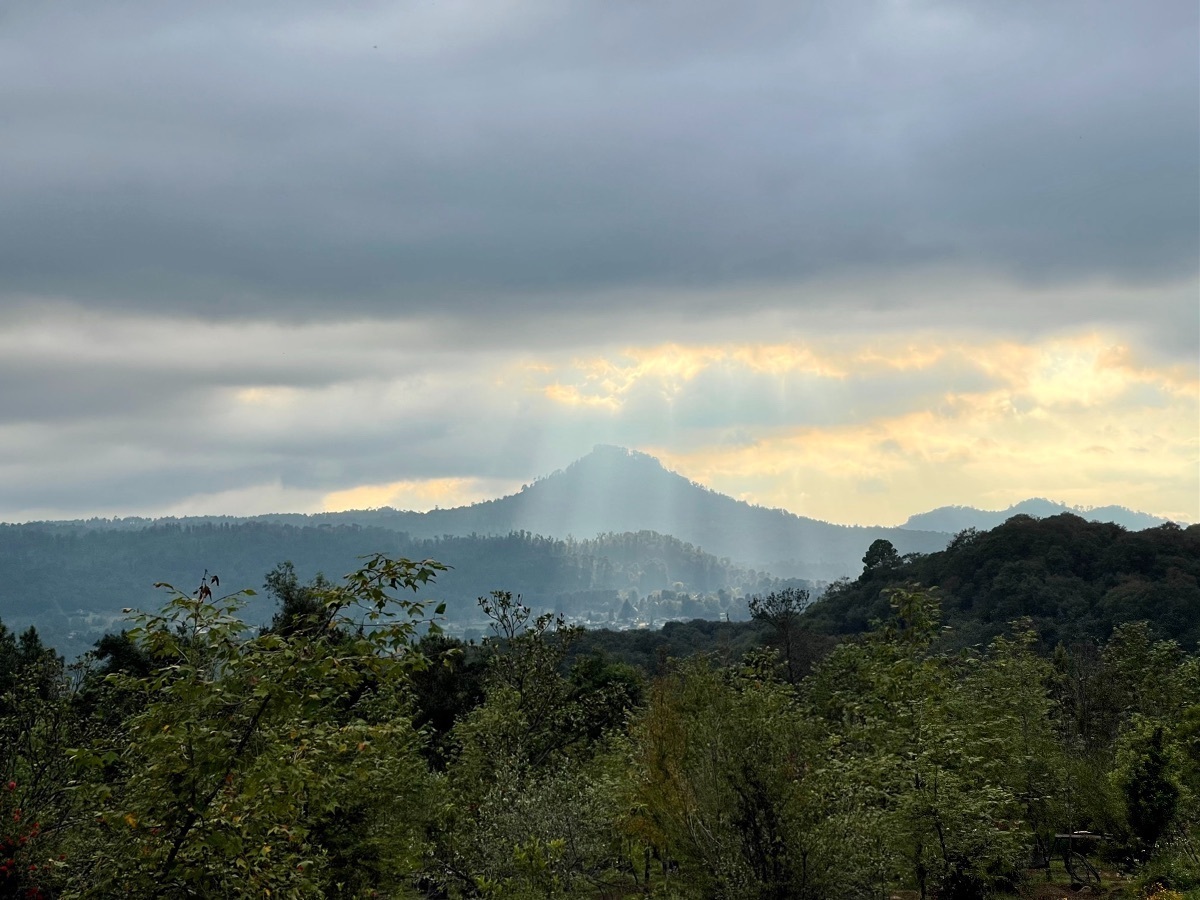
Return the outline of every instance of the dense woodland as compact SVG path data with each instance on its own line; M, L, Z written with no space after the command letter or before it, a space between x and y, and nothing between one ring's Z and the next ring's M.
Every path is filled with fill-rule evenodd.
M119 627L123 607L152 607L160 601L154 583L195 581L197 560L238 587L260 585L265 571L281 561L291 560L304 581L323 573L334 578L356 567L360 555L377 552L405 558L447 560L454 566L440 575L435 592L447 604L443 622L459 630L488 628L475 599L499 586L520 592L529 605L581 619L631 625L635 612L649 624L671 617L748 618L744 597L790 584L812 588L811 583L779 581L768 574L715 557L690 544L653 532L602 535L590 540L554 539L521 532L498 536L419 538L380 527L295 525L265 522L165 524L126 529L99 529L62 524L0 525L0 611L14 631L36 624L45 639L70 659L87 650L106 632ZM268 597L250 597L242 615L254 626L269 621L272 611Z
M854 581L842 580L825 593L825 602L811 612L812 627L836 633L857 633L888 613L887 588L911 582L938 588L947 624L953 626L959 646L989 639L1015 619L1028 616L1046 646L1083 640L1104 640L1119 623L1146 619L1191 650L1200 642L1200 526L1181 527L1172 523L1132 532L1110 523L1089 522L1070 513L1043 519L1020 515L989 531L967 530L958 534L945 551L924 555L899 556L885 542L874 545L862 575Z
M179 591L164 586L161 611L137 614L70 666L32 631L0 633L0 897L764 898L1064 896L1071 889L1164 900L1200 890L1200 660L1193 629L1199 617L1197 527L1131 533L1063 516L1043 521L1016 519L988 533L962 533L944 553L908 559L880 540L864 548L863 573L812 604L803 588L782 585L748 599L752 621L673 623L659 632L585 632L500 590L478 598L490 637L472 644L438 632L442 608L424 600L450 572L443 564L375 555L345 579L307 578L283 564L265 576L274 616L266 629L243 623L245 597L212 575ZM1049 878L1063 893L1039 893Z

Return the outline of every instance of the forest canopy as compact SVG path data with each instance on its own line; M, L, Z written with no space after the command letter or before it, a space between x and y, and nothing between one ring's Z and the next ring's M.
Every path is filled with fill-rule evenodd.
M942 552L901 556L873 544L864 558L864 571L856 580L837 582L809 612L808 621L813 628L837 634L859 633L889 613L888 590L911 582L939 589L946 623L955 629L955 642L963 646L996 636L1014 619L1027 617L1046 646L1083 640L1105 640L1120 623L1146 620L1190 650L1200 645L1200 526L1181 527L1172 523L1132 532L1110 523L1090 522L1069 513L1042 519L1018 515L990 531L964 530Z

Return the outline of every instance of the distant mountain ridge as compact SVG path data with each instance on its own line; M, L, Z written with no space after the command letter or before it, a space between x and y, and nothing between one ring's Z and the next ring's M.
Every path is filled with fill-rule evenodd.
M1043 518L1066 511L1096 519L1106 517L1131 530L1157 526L1163 519L1115 506L1083 511L1036 498L997 513L966 507L946 507L911 516L902 527L843 526L747 503L719 493L668 470L649 454L609 445L598 445L588 454L559 471L535 480L514 494L461 507L420 512L389 508L308 514L277 513L250 517L208 516L156 520L143 518L42 523L59 530L138 529L155 523L232 524L253 521L300 526L381 528L425 539L446 536L495 535L523 532L557 538L590 538L603 534L648 531L674 536L711 554L780 576L825 581L860 573L864 551L876 538L890 540L900 554L943 550L951 537L966 528L990 529L1018 513Z
M1110 522L1134 531L1157 527L1166 523L1167 519L1116 505L1091 508L1072 506L1042 498L1031 498L999 511L984 510L967 506L947 506L911 516L900 528L957 533L967 528L987 530L997 527L1015 515L1028 515L1035 518L1046 518L1064 513L1071 513L1092 522Z
M900 553L931 552L944 548L951 535L910 529L837 525L747 503L713 491L663 467L653 456L616 446L598 445L588 455L508 496L463 507L416 512L389 508L312 514L271 514L246 518L210 516L166 520L184 524L232 524L255 521L304 526L354 525L400 531L414 538L504 534L524 532L556 538L591 538L598 535L650 531L675 537L716 556L780 576L826 581L858 573L866 548L877 538L889 539ZM127 519L123 520L42 524L64 530L142 528L165 520Z
M756 506L719 493L668 470L649 454L608 445L600 445L566 468L525 487L520 493L468 507L481 523L489 521L502 528L524 528L536 533L580 536L647 529L679 538L716 555L770 571L779 576L829 580L858 572L865 549L877 538L890 539L900 553L942 550L950 536L946 534L894 528L837 525L797 515L784 510ZM425 515L447 514L458 511L434 511Z

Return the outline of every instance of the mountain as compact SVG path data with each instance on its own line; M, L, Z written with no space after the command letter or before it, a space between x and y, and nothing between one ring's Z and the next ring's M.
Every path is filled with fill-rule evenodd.
M760 507L723 495L665 469L656 458L634 451L602 444L567 468L524 488L520 493L460 510L435 511L427 514L444 525L492 532L517 528L543 534L588 536L608 532L649 530L672 535L721 557L726 557L785 576L829 580L859 572L864 551L877 538L890 539L900 553L942 550L950 536L944 533L876 527L842 526L796 515L785 510Z
M912 516L900 527L906 529L947 532L955 534L967 528L986 530L994 528L1016 515L1027 515L1036 518L1046 518L1068 512L1094 522L1111 522L1130 530L1141 530L1166 524L1166 519L1116 505L1091 508L1071 506L1041 498L1030 498L1000 511L983 510L966 506L946 506Z
M389 508L310 514L270 514L246 518L212 516L153 520L140 518L44 523L47 527L90 530L139 529L152 524L235 524L251 520L299 527L352 525L393 530L417 538L478 535L503 535L519 531L558 538L588 538L605 534L650 531L672 536L714 555L780 576L826 581L859 573L866 548L877 538L889 539L900 553L940 551L952 535L948 532L902 528L842 526L754 505L720 494L667 469L653 456L619 447L601 445L566 468L534 481L515 494L463 507L416 512Z
M896 528L837 525L751 504L722 495L665 468L654 456L613 446L601 445L564 469L526 485L519 493L463 507L416 512L388 508L319 514L274 514L255 517L251 520L299 526L342 525L382 528L427 538L449 535L502 535L520 531L559 538L587 538L603 534L648 531L671 535L712 554L780 576L826 581L859 573L863 554L875 539L889 539L900 553L940 551L951 537L950 533ZM152 523L149 519L69 523L72 528L140 528ZM199 517L171 521L186 523L235 523L248 520L229 517Z

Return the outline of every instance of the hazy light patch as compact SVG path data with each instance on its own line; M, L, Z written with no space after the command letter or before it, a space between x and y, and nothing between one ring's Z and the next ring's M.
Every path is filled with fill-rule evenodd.
M749 374L780 378L780 384L803 375L814 383L843 381L934 370L941 366L976 368L994 374L1002 369L998 366L982 369L977 362L978 347L953 343L943 346L931 339L923 343L910 342L893 345L842 346L846 339L830 338L821 350L809 343L781 344L750 344L684 346L673 344L642 348L630 347L609 355L573 360L565 366L546 363L526 366L527 373L555 380L542 390L549 399L575 406L587 403L616 409L643 387L664 398L678 397L703 374L717 371L736 379Z
M818 355L811 347L795 345L775 344L771 345L738 346L731 348L709 348L708 357L732 360L752 371L774 374L804 373L827 378L842 378L847 374L845 367L829 358Z
M941 410L922 410L870 422L827 428L796 428L763 437L748 447L717 446L688 451L661 447L645 447L679 472L719 490L735 492L754 502L836 522L898 524L913 510L958 503L998 509L1035 495L1079 505L1118 504L1188 522L1197 519L1197 406L1195 397L1166 408L1064 408L1049 417L1041 407L1023 413L1016 409L1009 395L999 392L987 396L955 398ZM862 492L864 483L873 486L869 495Z
M752 501L832 521L898 523L912 510L947 504L970 504L1000 508L1034 495L1081 505L1119 504L1190 522L1200 516L1197 462L1200 457L1200 382L1181 368L1143 365L1129 348L1104 335L1085 334L1025 346L1009 342L959 344L882 358L882 364L901 370L906 359L913 370L966 360L989 376L995 387L976 391L948 391L923 404L913 395L897 397L894 411L840 423L813 424L800 421L754 430L739 444L717 438L700 446L695 439L649 442L641 447L696 481ZM870 361L873 353L865 349L846 358Z
M783 386L792 375L810 376L809 385L877 379L890 382L919 372L947 376L946 403L962 402L948 376L972 370L1004 390L989 401L1018 411L1113 404L1132 391L1161 393L1166 397L1195 398L1198 388L1197 376L1184 366L1154 366L1139 364L1130 348L1108 335L1089 333L1024 344L1011 341L938 341L934 338L904 342L897 348L872 345L838 349L838 339L827 342L834 348L821 353L809 345L664 346L626 349L616 353L557 366L548 363L527 367L526 371L551 383L541 390L549 399L569 405L597 405L616 410L641 392L665 398L678 398L705 373L719 371L731 382L749 382L749 375L777 376ZM912 405L912 398L897 397L898 405Z
M519 490L521 484L503 480L466 477L452 477L417 480L403 480L379 485L362 485L326 494L321 501L321 509L325 511L338 511L356 509L372 509L386 506L404 510L426 511L438 507L458 507L493 498Z
M614 411L620 408L620 401L613 396L595 396L582 393L577 387L555 383L546 387L543 392L546 397L554 402L570 406L582 406L599 408Z
M178 516L209 515L250 516L276 510L293 512L310 513L321 511L319 492L285 486L281 481L275 481L222 491L189 496L169 506L163 511L155 511L155 515Z
M300 392L295 389L286 387L249 387L234 391L234 396L237 402L246 406L262 408L282 408L294 403L300 398Z
M536 376L553 377L555 381L542 390L550 400L573 406L590 405L617 410L642 388L647 388L658 397L670 399L678 396L702 374L714 370L781 376L799 374L836 379L846 377L846 366L818 354L809 346L776 344L717 346L713 345L689 346L667 344L653 347L628 347L615 354L572 360L568 365L530 364L526 370Z
M553 400L571 398L568 402L580 403L585 396L608 405L618 405L640 383L652 381L664 395L669 396L678 392L682 386L722 357L720 353L708 348L687 348L672 344L653 348L628 348L618 358L598 357L574 362L570 365L580 383L573 391L561 385L557 397L549 394Z
M1099 406L1115 402L1123 395L1140 387L1182 397L1195 396L1197 389L1196 375L1180 365L1156 368L1138 364L1130 348L1103 335L1089 334L1031 345L1004 343L977 357L979 366L993 376L1008 383L1014 396L1028 400L1038 407L1053 409L1069 406Z
M934 342L922 345L909 345L904 347L868 348L857 353L852 359L857 367L866 366L876 369L906 371L930 369L947 357L954 356L962 357L963 348L959 346L942 347Z

